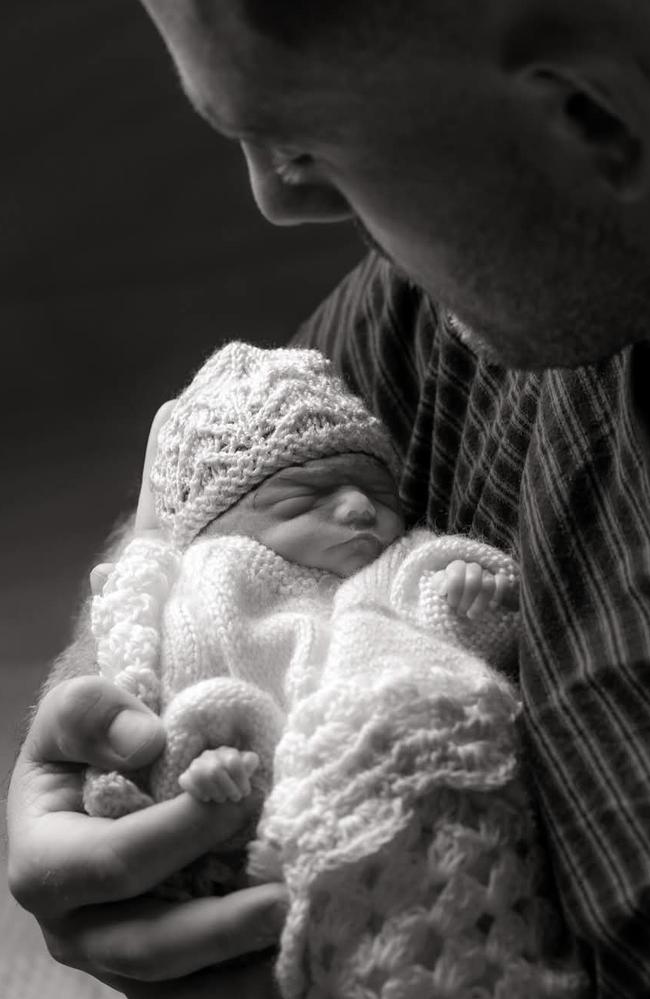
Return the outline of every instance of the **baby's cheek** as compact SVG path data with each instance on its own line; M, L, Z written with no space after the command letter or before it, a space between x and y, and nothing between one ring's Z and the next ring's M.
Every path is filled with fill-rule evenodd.
M391 543L396 540L404 534L405 528L404 520L401 515L394 511L390 510L387 518L386 527L387 546Z
M308 564L314 553L322 549L323 526L307 515L295 518L290 518L276 525L273 531L269 532L268 539L265 543L277 553L293 561Z

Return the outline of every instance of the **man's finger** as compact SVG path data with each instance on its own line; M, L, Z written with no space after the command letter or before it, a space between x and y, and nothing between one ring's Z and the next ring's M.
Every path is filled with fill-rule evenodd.
M53 809L62 795L55 782L65 780L65 774L34 774L30 789L33 799L31 806L10 818L10 834L18 847L12 851L11 888L17 900L40 919L56 919L80 907L118 901L151 891L172 874L231 837L260 808L260 801L252 794L241 803L203 804L184 794L115 820L88 816L74 811L43 811L49 802ZM57 872L56 880L47 876L53 871Z
M273 974L274 956L251 956L244 965L236 967L215 967L206 969L181 979L163 982L136 982L132 980L107 978L107 983L130 999L280 999L280 993Z
M91 570L89 577L90 588L93 596L101 595L105 584L114 567L114 563L100 563Z
M182 903L171 903L155 898L140 898L113 906L90 907L67 920L66 932L75 943L77 964L95 968L102 976L115 975L131 980L157 982L183 977L197 971L251 952L260 952L276 945L286 917L287 907L287 891L281 884L266 884L235 892L222 898L201 898Z
M63 682L48 692L41 702L23 749L23 754L29 763L73 763L86 764L109 770L136 769L152 762L162 750L165 740L164 728L161 720L135 697L122 690L109 681L97 676L86 676Z
M150 473L157 452L159 431L168 419L176 400L171 400L164 403L157 412L152 423L146 448L141 487L134 525L135 534L159 529L150 481Z

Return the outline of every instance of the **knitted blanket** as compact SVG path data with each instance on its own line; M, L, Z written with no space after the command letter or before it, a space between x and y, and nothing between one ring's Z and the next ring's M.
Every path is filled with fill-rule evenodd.
M157 538L140 537L132 541L119 559L101 595L94 598L91 619L100 673L135 695L163 718L167 736L165 750L151 768L131 776L88 769L84 789L84 807L89 814L115 818L179 794L178 777L203 750L224 745L256 751L261 761L251 779L252 790L265 797L272 783L273 754L285 722L287 702L285 679L288 670L299 677L316 662L322 663L334 590L340 581L335 576L289 563L258 542L244 537L211 537L196 541L184 554ZM161 893L174 898L220 893L241 885L245 858L242 847L252 838L257 820L253 818L248 826L219 847L219 854L204 858L161 886Z
M119 815L178 793L177 777L204 748L226 744L256 751L262 760L250 783L267 797L247 864L252 880L285 879L292 899L276 970L284 999L532 999L575 999L586 986L574 955L565 949L560 911L544 889L548 880L521 771L521 749L517 735L518 697L504 675L516 667L518 614L497 607L473 621L457 616L437 591L437 572L458 557L516 577L516 567L506 555L464 537L436 538L421 530L396 543L375 562L345 582L288 563L253 540L227 537L197 541L182 556L161 542L139 539L128 547L92 611L100 670L160 712L168 731L167 750L151 769L133 780L118 774L88 773L84 801L90 814ZM161 890L174 897L227 891L243 883L242 845L255 834L251 826L214 854L183 872Z
M545 890L548 880L521 771L521 753L516 724L520 706L513 686L493 666L508 670L516 661L518 614L497 607L473 622L454 613L436 590L438 570L457 558L479 562L485 569L517 574L512 560L488 547L462 537L435 538L428 532L414 532L340 587L334 601L329 648L322 669L292 678L294 699L275 759L275 780L250 851L250 870L256 879L285 878L292 901L282 940L277 975L284 999L533 999L583 996L587 983L563 938L560 912Z

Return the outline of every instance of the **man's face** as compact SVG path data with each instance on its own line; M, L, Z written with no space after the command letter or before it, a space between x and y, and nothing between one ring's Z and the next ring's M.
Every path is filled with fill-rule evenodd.
M199 0L145 0L178 66L183 86L197 108L221 132L240 142L248 165L253 194L263 214L277 224L336 221L353 217L394 265L476 333L476 341L490 357L514 367L573 365L600 358L645 335L650 299L646 276L648 264L627 241L616 208L581 180L578 163L570 162L558 172L542 136L528 123L527 106L510 77L476 55L406 57L398 50L359 71L281 50L243 25L227 0L211 0L209 23L199 12Z
M311 461L284 469L273 475L210 525L201 536L209 536L235 533L254 538L287 560L311 568L321 569L346 578L376 559L405 530L395 483L387 469L373 458L358 454L344 454Z

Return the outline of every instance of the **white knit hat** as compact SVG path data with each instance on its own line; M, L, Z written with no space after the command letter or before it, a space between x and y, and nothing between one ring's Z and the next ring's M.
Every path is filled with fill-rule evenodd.
M382 424L342 382L327 359L316 350L282 348L262 349L235 341L218 350L199 371L177 401L161 431L151 477L157 515L177 546L185 548L203 528L273 473L285 467L344 452L359 452L378 458L398 480L398 457Z

